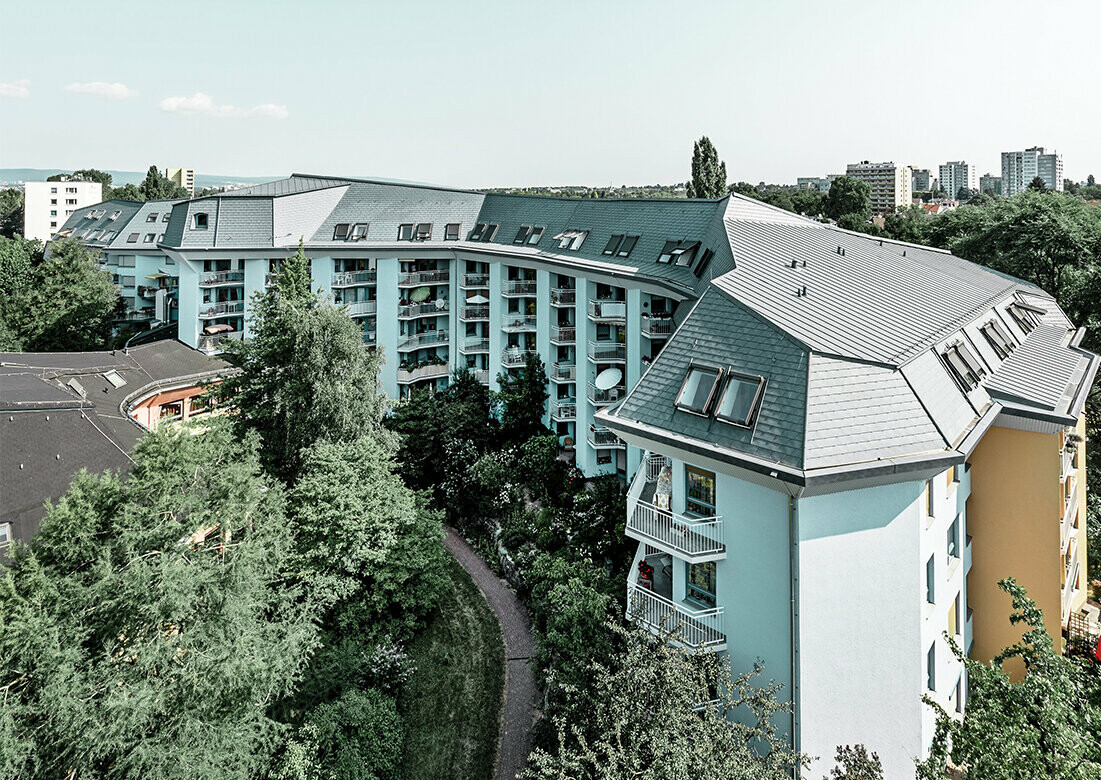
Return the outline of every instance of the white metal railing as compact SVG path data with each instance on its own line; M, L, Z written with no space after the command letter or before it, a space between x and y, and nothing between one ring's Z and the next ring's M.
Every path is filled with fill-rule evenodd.
M571 382L576 380L576 365L572 364L565 364L555 363L551 365L550 378L555 380Z
M213 304L200 304L199 318L210 318L230 314L243 313L245 304L245 301L232 301Z
M522 296L527 297L536 295L537 289L537 280L504 280L502 283L502 294L506 296Z
M576 327L572 325L567 326L552 326L550 330L550 339L552 342L573 343L576 339Z
M624 396L626 391L623 385L607 389L600 389L590 382L588 388L588 398L591 403L595 405L608 405L616 402Z
M673 331L673 322L672 318L642 317L642 333L650 337L671 335Z
M624 449L627 444L609 429L601 427L591 427L588 433L588 440L591 446L598 449Z
M434 270L430 271L417 271L400 274L398 280L399 286L408 286L441 283L448 282L450 277L448 270Z
M1073 517L1077 512L1078 497L1077 482L1077 478L1072 476L1070 480L1066 483L1069 488L1069 494L1065 497L1063 517L1066 519Z
M572 288L555 288L550 291L550 304L556 306L571 306L575 304L576 298L576 290Z
M486 369L473 369L471 372L476 380L484 384L488 385L490 380L490 372Z
M461 279L461 286L465 288L476 288L481 289L488 288L489 284L489 275L478 273L465 273Z
M449 332L445 330L435 330L407 337L406 339L399 343L398 347L399 351L412 349L426 346L444 344L448 343L449 339Z
M694 610L676 603L638 585L628 584L628 616L637 623L654 632L676 632L681 643L693 649L726 645L726 638L723 628L723 607L701 610Z
M725 545L722 540L723 532L722 519L718 517L694 518L678 514L645 502L639 501L628 518L627 535L639 540L650 542L683 558L695 561L706 559L714 560L726 557Z
M554 403L552 407L551 414L552 418L559 420L572 420L576 418L576 402L571 400L569 401L559 401Z
M370 270L368 271L344 272L338 273L334 276L333 287L343 287L352 286L358 284L367 284L376 283L377 279L377 271Z
M505 332L521 332L534 331L536 328L536 323L537 319L536 315L511 315L506 315L502 328Z
M588 315L590 319L601 321L625 321L626 317L626 302L622 301L594 300L588 302Z
M424 316L446 315L449 311L449 303L443 298L440 302L432 302L418 303L399 306L398 311L398 317L407 319Z
M199 287L225 284L243 284L244 280L244 271L220 271L204 273L200 278L199 283Z
M441 364L433 364L413 369L404 369L399 367L397 374L397 379L399 383L405 383L417 381L425 379L442 377L448 375L450 371L449 366L445 363Z
M589 359L595 362L625 362L626 350L625 345L617 342L603 342L589 341L587 350Z
M377 310L377 300L370 300L366 301L358 301L344 304L349 315L355 317L376 314Z
M467 353L489 352L489 339L482 337L468 337L459 345L460 351Z
M527 356L536 354L536 350L522 350L518 348L507 348L503 351L501 359L501 364L506 367L510 368L523 367L526 363Z
M656 481L662 469L667 465L671 465L671 461L668 457L655 453L646 452L645 461L645 480L649 482Z
M1061 465L1060 480L1065 481L1072 471L1075 471L1074 464L1077 447L1062 450Z
M489 320L489 305L476 305L474 306L463 306L460 310L460 319L466 321Z

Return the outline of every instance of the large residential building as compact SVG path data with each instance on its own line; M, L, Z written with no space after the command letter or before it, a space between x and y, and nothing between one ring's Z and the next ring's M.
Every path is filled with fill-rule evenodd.
M195 186L195 176L194 169L188 168L167 168L165 172L165 176L176 185L185 188L190 196L194 196Z
M1026 189L1036 177L1042 178L1048 190L1063 191L1063 163L1062 156L1055 152L1047 153L1043 147L1032 147L1022 151L1010 152L1002 152L1001 157L1003 195L1012 196Z
M797 177L797 189L802 190L813 190L819 192L828 192L833 180L838 177L835 175L830 175L826 177Z
M997 195L1003 195L1002 177L987 173L980 177L979 191L984 194Z
M930 170L913 168L912 173L911 192L924 192L931 191L936 180L932 178Z
M384 349L381 387L392 397L445 386L453 369L467 367L490 386L537 354L547 367L551 394L544 419L585 475L620 473L629 483L626 534L639 543L628 586L629 616L645 628L679 627L682 644L727 653L737 673L761 658L794 707L776 722L795 748L825 759L809 773L820 776L838 744L874 745L889 777L911 775L913 757L925 755L935 726L924 693L958 713L966 707L966 674L942 637L946 632L981 658L1012 639L1008 602L992 588L997 577L1018 576L1040 600L1053 631L1083 609L1085 567L1082 413L1099 360L1078 346L1081 336L1044 291L937 250L845 231L733 194L718 200L573 199L485 193L357 179L296 175L288 179L174 204L159 247L179 281L179 340L214 354L224 340L248 335L250 294L264 289L302 240L314 286L361 323L365 343Z
M976 189L976 171L974 166L969 164L965 161L950 161L939 166L939 185L949 198L957 199L961 188L970 191Z
M899 206L907 206L911 203L912 188L912 176L910 167L898 165L892 162L874 163L865 161L848 165L846 175L868 183L871 189L869 198L872 215L883 216L894 213Z
M100 202L102 198L102 183L80 180L26 182L24 186L24 225L23 234L25 239L36 239L44 242L49 241L70 216L83 207Z

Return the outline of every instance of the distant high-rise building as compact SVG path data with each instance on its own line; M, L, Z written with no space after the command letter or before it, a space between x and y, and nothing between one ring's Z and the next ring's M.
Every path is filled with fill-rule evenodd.
M1044 147L1032 147L1022 151L1010 152L1002 152L1001 157L1003 195L1011 196L1026 189L1037 176L1043 180L1049 190L1063 191L1063 165L1062 156L1056 152L1046 153Z
M911 202L912 186L912 169L908 166L897 165L892 162L874 163L864 161L848 165L846 175L867 182L871 189L869 198L872 214L879 216L894 213L899 206L907 205Z
M797 189L804 190L814 190L820 192L828 192L832 181L838 176L834 175L830 175L826 177L797 177Z
M965 161L950 161L939 166L939 185L949 198L956 198L961 189L974 190L976 186L976 168Z
M980 177L980 184L979 188L980 192L995 195L1003 195L1002 178L989 173Z
M930 169L920 169L914 168L912 171L912 192L925 192L931 190L933 181Z
M194 169L188 168L168 168L165 172L166 177L178 186L185 188L190 196L194 196Z
M62 181L26 182L24 189L25 198L24 207L24 237L28 239L49 240L76 210L102 201L102 183L75 179Z

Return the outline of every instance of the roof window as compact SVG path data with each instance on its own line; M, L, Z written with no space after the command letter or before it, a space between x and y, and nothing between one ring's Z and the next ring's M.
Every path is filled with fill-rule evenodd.
M626 235L623 241L620 245L616 255L623 258L628 257L639 240L639 236Z
M713 250L708 249L703 252L700 261L693 270L694 275L698 278L701 278L709 266L715 254Z
M481 241L488 242L493 240L498 230L499 226L498 224L488 224L482 236Z
M486 223L478 223L474 229L469 237L471 241L475 241L480 240L487 227Z
M981 380L986 374L985 370L977 359L963 342L957 342L947 347L942 355L954 378L964 391L968 392L978 386Z
M353 225L350 236L350 240L357 241L363 240L366 238L369 226L369 223L357 223Z
M1024 333L1028 333L1035 328L1038 323L1035 313L1037 309L1026 306L1018 302L1014 302L1008 307L1008 311L1014 320Z
M587 236L589 231L575 230L570 229L554 236L555 240L559 241L558 248L571 250L575 251L579 249Z
M143 239L143 243L153 243L155 239L155 233L147 233Z
M720 368L696 364L691 364L676 398L675 405L680 410L703 416L707 415L723 372Z
M430 240L432 233L432 223L419 223L416 227L416 240Z
M657 260L658 263L668 264L673 263L679 266L690 267L692 262L699 247L699 241L666 241L664 246Z
M171 214L171 212L165 212L162 216L162 222L168 222L170 218Z
M122 212L121 210L115 210L109 217L110 220L114 220L121 216Z
M147 215L147 222L156 222L158 217L158 212L152 212Z
M459 240L460 234L460 223L449 223L445 225L445 233L444 240L451 241Z
M412 240L413 238L414 225L411 223L399 224L398 240Z
M208 214L200 212L201 213L195 213L192 218L192 229L196 229L203 230L208 229Z
M513 242L515 244L524 244L526 241L532 229L530 226L522 225L518 230Z
M333 240L338 240L342 241L347 239L349 235L350 223L339 223L334 226Z
M528 236L527 241L527 245L534 245L539 242L545 230L545 228L541 226L533 226Z
M127 239L127 243L137 243L140 234L137 231L128 235Z
M126 381L117 371L112 369L103 374L104 378L116 389L126 385Z
M157 236L157 243L163 243L165 233L162 233Z
M729 371L726 386L715 412L716 419L741 427L752 427L763 393L765 382L764 377L745 375Z
M611 236L607 244L602 252L603 255L614 255L617 251L624 238L624 234L616 234Z
M1014 348L1016 344L1008 335L997 320L992 320L981 326L980 330L988 343L1000 359L1005 359Z

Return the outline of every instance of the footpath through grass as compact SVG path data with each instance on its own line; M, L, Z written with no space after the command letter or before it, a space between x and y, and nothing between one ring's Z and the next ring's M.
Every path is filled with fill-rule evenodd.
M417 670L398 701L407 729L401 776L406 780L436 780L449 777L473 780L491 780L494 773L505 672L504 642L496 618L472 580L455 560L450 560L447 571L450 582L437 611L426 628L408 648Z

